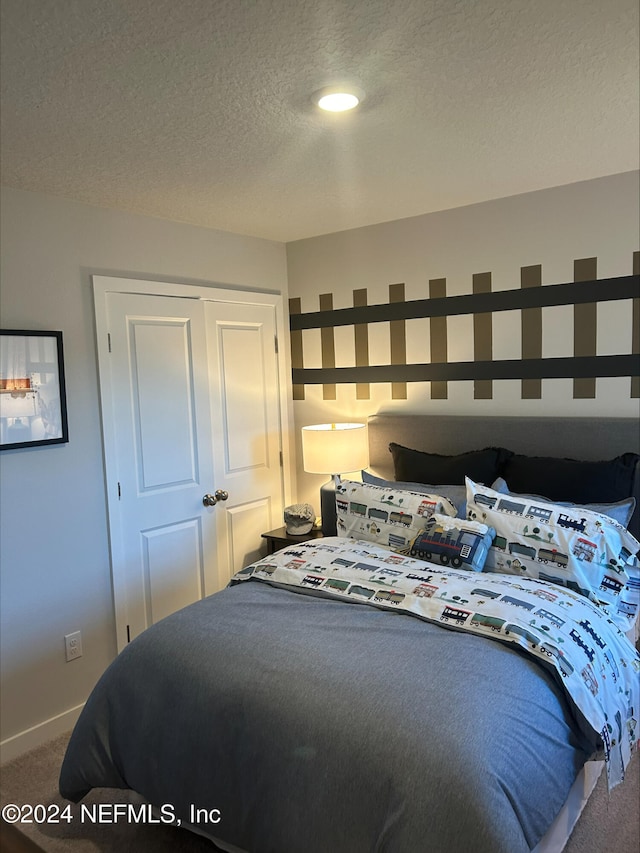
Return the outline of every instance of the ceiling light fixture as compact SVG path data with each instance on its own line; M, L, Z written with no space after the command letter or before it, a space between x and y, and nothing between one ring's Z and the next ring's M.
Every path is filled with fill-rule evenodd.
M336 112L343 112L353 109L361 103L364 97L364 93L352 87L331 87L320 90L314 94L313 99L317 106L325 111Z

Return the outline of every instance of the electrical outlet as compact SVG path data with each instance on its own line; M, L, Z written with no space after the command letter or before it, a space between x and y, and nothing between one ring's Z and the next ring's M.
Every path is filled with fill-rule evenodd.
M66 661L68 662L81 657L83 653L82 647L81 632L78 631L65 635L65 643Z

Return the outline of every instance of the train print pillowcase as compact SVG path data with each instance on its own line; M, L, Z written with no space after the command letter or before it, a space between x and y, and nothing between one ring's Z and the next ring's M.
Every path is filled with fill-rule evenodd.
M376 486L356 481L343 480L336 475L336 498L337 532L339 536L367 540L400 552L407 548L409 544L426 525L430 517L435 513L454 517L457 512L456 506L447 498L441 495L428 493L416 493L406 490Z
M496 534L486 559L484 570L513 575L534 577L568 588L607 608L612 619L625 631L632 627L638 612L638 556L640 544L622 525L607 516L579 506L567 506L528 496L501 493L467 479L467 518L494 527Z

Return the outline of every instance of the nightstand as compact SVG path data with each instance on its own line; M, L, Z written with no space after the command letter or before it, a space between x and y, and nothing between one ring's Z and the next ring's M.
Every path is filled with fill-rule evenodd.
M313 528L310 532L302 535L296 536L287 533L285 525L281 527L262 534L267 543L267 554L271 554L289 545L324 537L320 528Z

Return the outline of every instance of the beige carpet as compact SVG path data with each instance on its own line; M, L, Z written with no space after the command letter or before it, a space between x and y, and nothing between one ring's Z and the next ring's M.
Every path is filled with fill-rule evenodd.
M70 823L32 825L18 824L19 828L48 853L213 853L217 848L205 839L180 829L159 825L138 825L127 823L96 825L79 821L80 806L72 805L74 820ZM637 853L640 849L640 760L636 754L624 783L608 795L603 772L566 848L564 853ZM59 796L57 789L58 772L69 735L64 735L3 766L0 770L0 798L3 804L58 804L61 809L68 803ZM83 802L88 804L140 802L134 795L106 790L93 790ZM447 853L467 853L467 851L447 851Z

